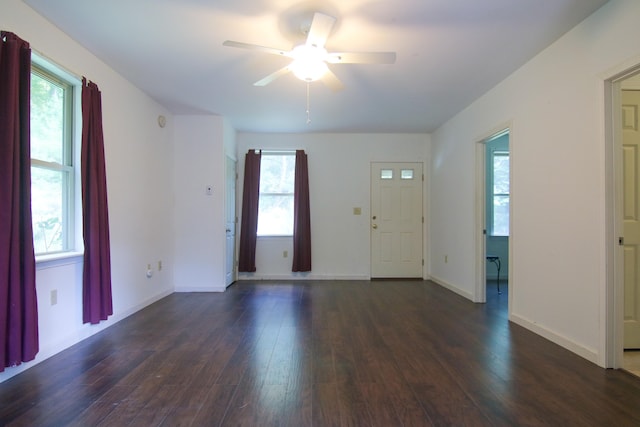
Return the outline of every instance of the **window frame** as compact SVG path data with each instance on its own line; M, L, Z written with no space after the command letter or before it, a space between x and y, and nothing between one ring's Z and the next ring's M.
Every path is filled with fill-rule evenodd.
M35 253L36 262L48 261L82 255L81 211L80 165L81 105L81 82L79 78L55 64L48 59L32 51L31 74L47 80L64 89L62 163L30 157L30 167L52 172L61 173L63 189L62 194L63 227L62 248L50 251ZM36 250L35 237L37 230L34 228L34 250ZM32 205L34 191L32 181Z
M260 201L263 196L272 197L286 197L291 199L292 206L294 202L295 184L295 166L296 154L295 150L261 150L261 161L260 178L258 210L258 219L257 238L266 238L293 237L293 210L291 217L291 233L285 233L261 234L260 229L260 218L261 216ZM265 156L283 156L292 157L294 169L293 177L293 181L291 184L291 192L270 192L262 191L263 164L262 163Z
M489 184L490 192L490 205L489 210L490 214L489 229L489 235L493 237L509 237L510 233L509 229L506 234L496 234L495 229L496 213L494 208L496 197L506 197L510 207L510 185L508 193L495 193L495 157L506 157L509 161L509 169L510 167L510 154L509 150L499 149L495 149L491 151L490 186ZM509 174L510 176L510 169Z

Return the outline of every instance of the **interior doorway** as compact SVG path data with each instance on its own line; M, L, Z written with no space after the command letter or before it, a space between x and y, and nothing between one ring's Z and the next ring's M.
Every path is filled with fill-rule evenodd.
M476 267L476 281L474 301L481 303L487 302L488 294L493 298L510 299L509 286L510 267L511 202L511 170L510 127L506 126L477 142L476 148Z
M509 131L505 130L487 140L485 144L486 149L485 200L485 257L487 261L485 279L488 287L487 293L493 295L504 295L508 292L509 250L510 218L510 166Z
M622 177L621 194L621 209L617 217L621 224L621 237L619 241L621 252L622 273L621 294L623 302L617 316L621 322L622 332L622 368L640 376L640 190L640 74L635 74L620 81L616 88L620 95L614 98L619 100L619 105L615 107L619 113L618 128L619 142L616 146L619 162L616 166L617 174Z

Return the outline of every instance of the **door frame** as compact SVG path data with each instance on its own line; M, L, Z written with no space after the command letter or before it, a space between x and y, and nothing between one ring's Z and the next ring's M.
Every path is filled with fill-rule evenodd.
M225 234L225 245L224 266L225 287L228 287L238 279L237 258L237 252L238 248L237 241L238 237L237 228L238 223L237 210L237 159L227 154L225 156L225 183L224 187L225 195L225 227L228 227L228 210L233 208L233 237L232 248L228 247L227 231ZM229 256L232 256L231 275L231 281L227 280L229 271L227 271L227 261ZM231 165L233 165L231 169L233 172L233 189L229 188L229 174ZM229 196L233 196L233 200L230 204Z
M509 173L510 199L509 204L509 235L508 277L507 282L509 287L508 298L508 315L511 316L511 303L513 296L512 264L513 254L512 244L513 238L513 194L512 190L513 173L513 154L512 150L513 128L512 120L494 128L476 139L475 150L475 173L476 177L475 200L475 223L474 242L476 263L475 268L475 283L473 303L486 303L486 171L486 143L497 136L506 132L509 134L509 154L510 158Z
M622 142L622 114L621 85L622 81L640 72L640 57L621 65L603 77L603 106L605 141L605 254L605 285L601 294L601 320L602 351L597 362L606 368L618 369L623 367L624 339L624 261L623 248L617 241L622 236L623 228L622 210L623 206L622 163L621 148Z
M393 161L387 160L383 161L377 160L371 160L369 164L369 263L369 279L380 278L373 275L373 231L372 227L373 193L373 167L377 164L417 164L421 165L420 188L422 203L420 204L422 220L420 234L420 246L422 262L420 277L424 280L425 274L425 260L427 257L427 253L425 249L426 235L426 229L428 221L425 217L427 211L425 207L426 196L425 193L425 171L426 167L424 161Z

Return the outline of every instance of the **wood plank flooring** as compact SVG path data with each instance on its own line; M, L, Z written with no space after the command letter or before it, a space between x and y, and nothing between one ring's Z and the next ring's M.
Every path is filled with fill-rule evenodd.
M490 426L640 426L640 379L622 371L605 370L506 320L507 293L500 295L488 291L488 303L478 306L428 281L308 281L302 282L238 282L223 294L173 294L0 385L0 425L21 426Z

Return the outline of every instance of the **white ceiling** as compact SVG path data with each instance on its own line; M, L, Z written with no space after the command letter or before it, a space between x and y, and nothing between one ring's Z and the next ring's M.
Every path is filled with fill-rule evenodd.
M604 4L607 0L344 0L338 2L278 0L122 0L97 1L76 0L23 0L29 5L171 111L178 114L209 113L225 116L239 132L431 132L522 65ZM326 44L327 51L396 51L397 59L394 65L341 64L330 66L346 87L335 93L318 81L310 85L310 125L306 119L306 84L287 74L264 88L252 86L254 82L288 64L286 57L221 46L227 39L288 50L305 38L300 28L308 25L315 10L337 17L337 21Z

